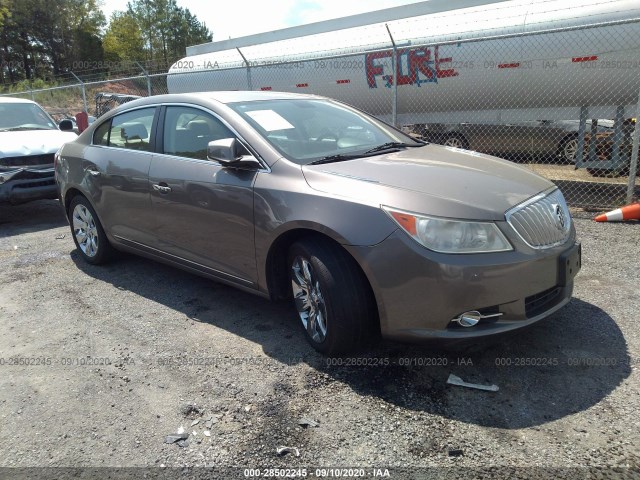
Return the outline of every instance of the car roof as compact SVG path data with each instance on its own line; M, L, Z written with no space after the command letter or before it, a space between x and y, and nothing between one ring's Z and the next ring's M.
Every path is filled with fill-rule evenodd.
M210 102L226 104L237 102L246 102L270 100L295 99L325 99L316 95L266 91L209 91L207 92L181 93L157 95L149 97L145 97L122 104L112 111L119 111L146 105L163 103L198 102Z
M20 98L8 97L0 97L0 103L25 103L36 104L36 102L29 100Z
M315 95L283 92L263 91L217 91L215 92L201 92L193 94L216 101L223 103L244 102L283 99L303 99L320 98Z

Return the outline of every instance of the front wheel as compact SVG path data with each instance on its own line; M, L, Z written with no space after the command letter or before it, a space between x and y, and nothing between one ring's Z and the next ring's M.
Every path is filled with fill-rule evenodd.
M288 261L293 298L307 341L318 351L325 354L338 354L355 350L360 347L377 319L375 304L368 282L352 257L340 247L319 239L305 239L292 245L289 252Z
M78 195L72 199L69 209L69 213L70 225L74 241L78 250L85 261L92 264L100 264L105 262L110 258L112 251L111 247L94 209L85 197Z
M572 137L564 140L561 144L559 148L560 155L562 159L565 163L571 164L575 163L578 149L578 137Z

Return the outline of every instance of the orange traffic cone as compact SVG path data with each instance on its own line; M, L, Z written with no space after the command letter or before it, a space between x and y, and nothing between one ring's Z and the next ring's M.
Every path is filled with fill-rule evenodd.
M620 221L634 219L640 219L640 203L634 203L595 217L595 221L599 222L616 221Z

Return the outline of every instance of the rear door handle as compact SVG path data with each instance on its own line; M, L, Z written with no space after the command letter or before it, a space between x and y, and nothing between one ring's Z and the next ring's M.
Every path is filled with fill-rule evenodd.
M87 173L93 176L97 176L101 175L101 172L96 169L92 167L87 167L85 170Z
M171 187L170 187L166 185L157 184L153 184L153 189L159 192L164 194L168 193L172 191Z

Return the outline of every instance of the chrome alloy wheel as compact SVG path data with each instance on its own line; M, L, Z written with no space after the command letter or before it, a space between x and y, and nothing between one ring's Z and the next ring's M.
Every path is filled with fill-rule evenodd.
M98 233L96 223L90 211L83 204L79 204L74 208L72 218L74 235L81 250L88 257L94 257L98 251Z
M443 144L443 145L460 149L464 149L465 147L464 143L462 139L458 137L449 137Z
M578 148L578 139L571 139L564 144L563 151L563 155L566 161L571 162L575 162Z
M321 343L325 340L327 332L327 315L325 302L321 291L319 282L315 277L312 266L309 261L300 256L296 256L292 264L292 286L294 299L301 321L309 336L314 342Z

